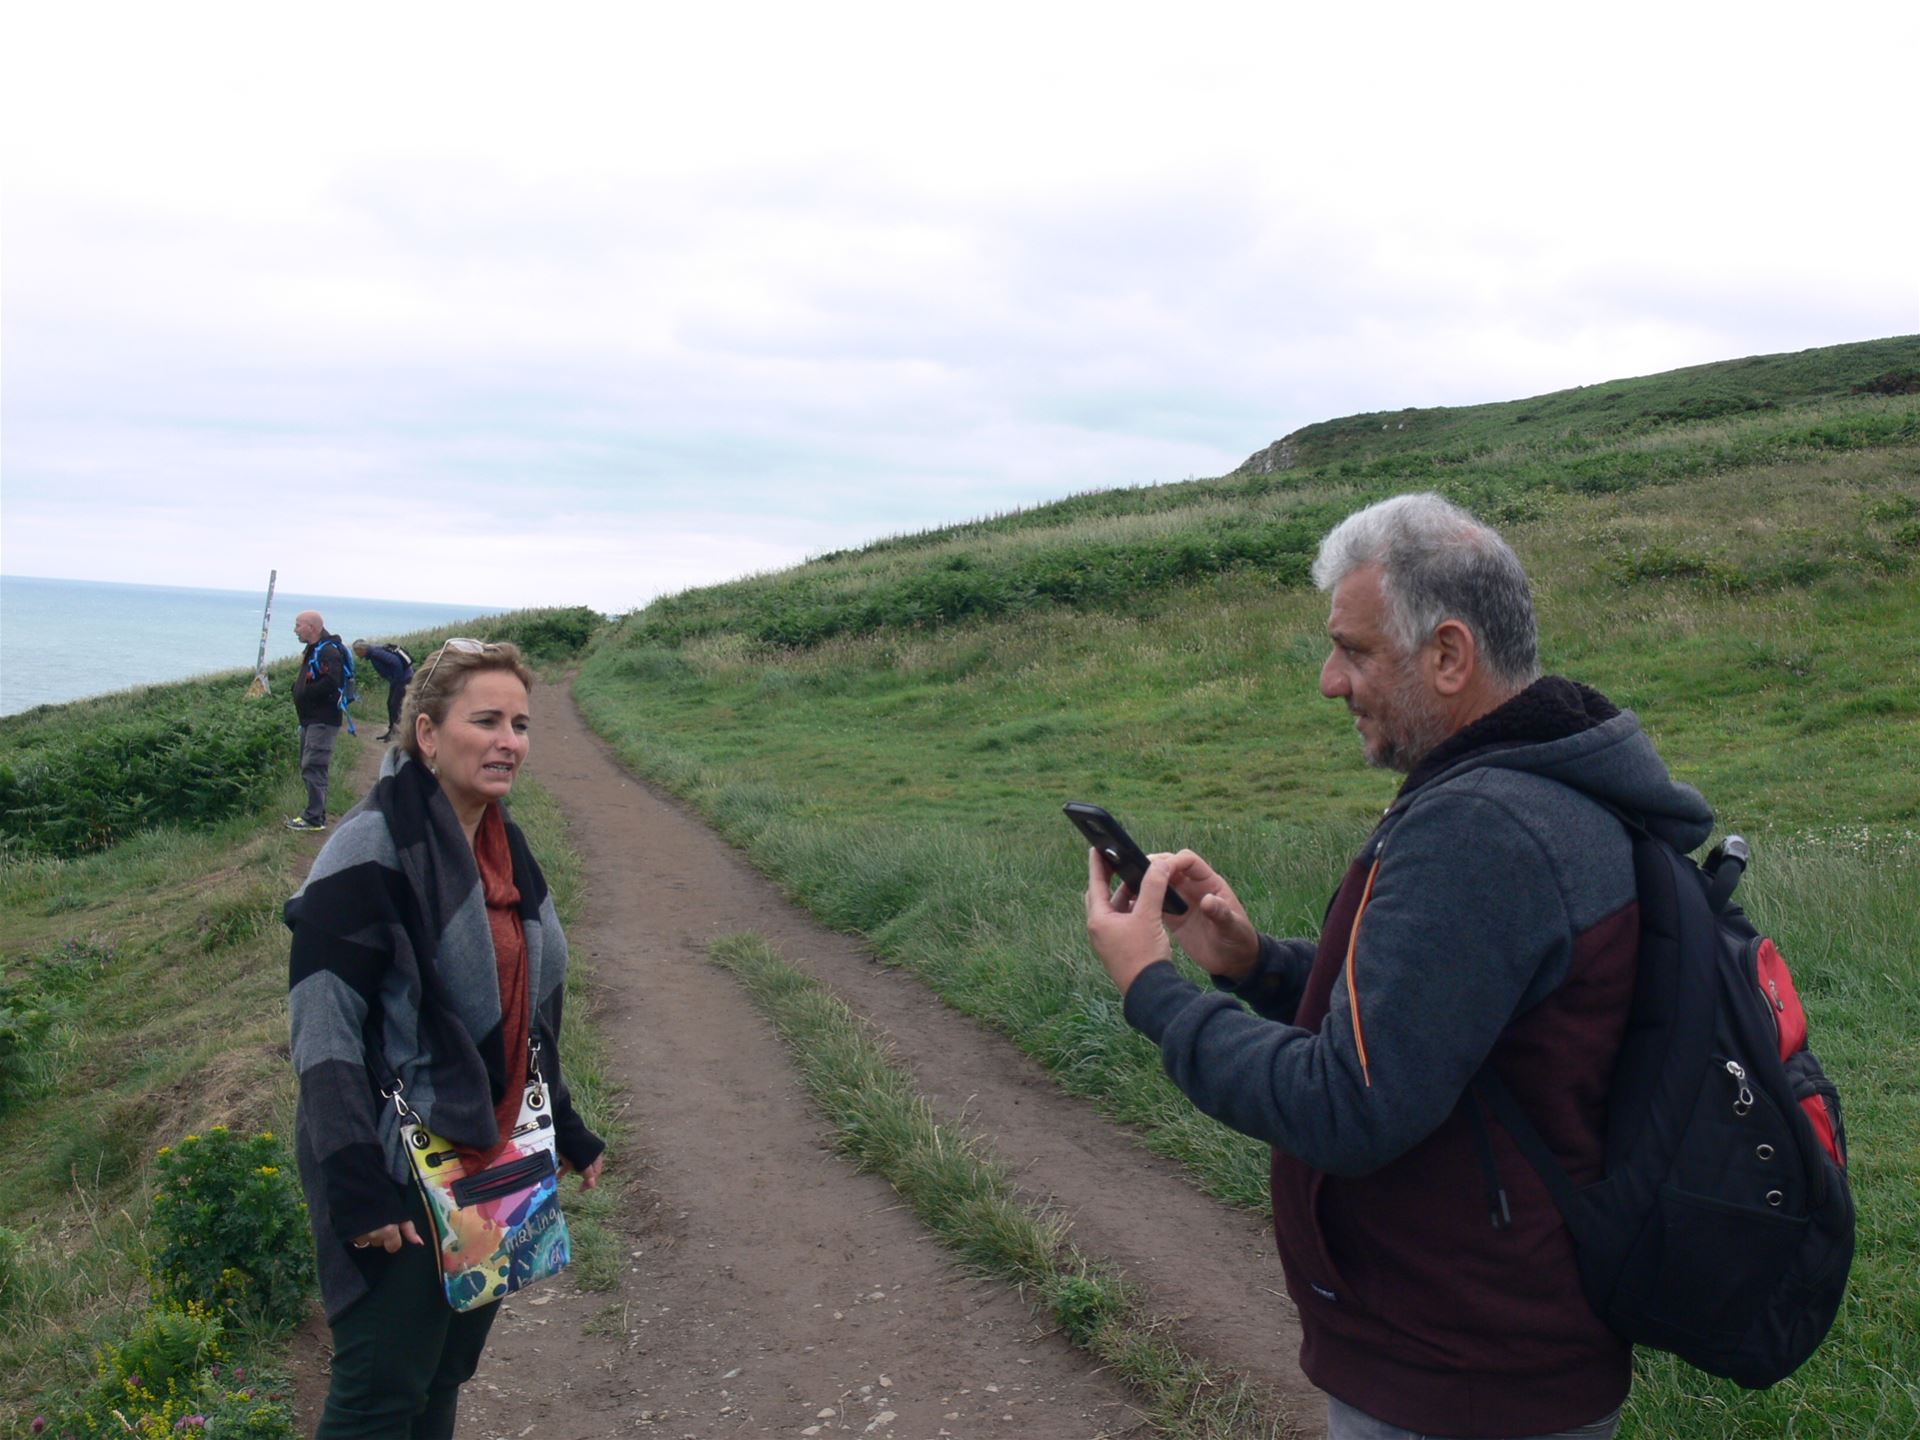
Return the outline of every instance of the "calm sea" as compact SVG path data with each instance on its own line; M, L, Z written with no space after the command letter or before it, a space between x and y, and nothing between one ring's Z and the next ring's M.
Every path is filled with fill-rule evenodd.
M172 681L217 671L255 667L266 591L250 592L0 576L0 716L140 685ZM495 607L304 595L281 590L274 593L267 659L295 656L303 647L293 632L293 618L306 608L320 611L329 629L347 640L388 638L500 611Z

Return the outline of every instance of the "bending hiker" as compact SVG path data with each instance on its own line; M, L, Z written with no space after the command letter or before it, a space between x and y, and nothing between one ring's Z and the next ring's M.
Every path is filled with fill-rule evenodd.
M376 738L388 741L398 726L406 688L414 674L410 656L401 647L384 644L373 644L363 639L357 639L352 646L355 656L369 660L388 687L388 729Z
M345 650L340 637L327 631L320 613L308 609L295 617L294 630L306 646L294 681L292 695L300 727L300 771L306 787L306 807L301 815L287 819L286 828L315 833L327 829L326 805L331 759L343 717L341 701L345 683Z
M334 1344L330 1390L315 1440L426 1440L453 1435L458 1388L476 1368L498 1305L455 1311L443 1286L429 1215L411 1177L396 1107L381 1098L397 1086L424 1128L457 1150L469 1175L493 1165L508 1144L530 1079L530 1044L547 1085L560 1165L597 1184L604 1146L578 1116L561 1073L559 1039L567 947L541 869L501 805L528 750L530 672L513 645L453 640L441 648L408 692L400 741L385 753L377 785L332 835L284 913L292 931L290 1021L299 1091L295 1146L318 1254L321 1293Z
M1302 1326L1301 1368L1328 1396L1331 1440L1435 1434L1456 1437L1611 1436L1630 1381L1630 1354L1584 1300L1568 1235L1547 1190L1503 1130L1482 1116L1466 1087L1484 1064L1496 1067L1577 1184L1600 1174L1606 1089L1629 1009L1639 941L1630 838L1605 805L1626 809L1685 851L1707 838L1713 817L1697 792L1673 780L1634 716L1568 679L1539 676L1530 588L1517 558L1497 533L1435 495L1393 498L1349 517L1322 541L1313 578L1333 598L1320 691L1352 712L1369 763L1406 773L1398 796L1342 879L1317 941L1260 935L1227 882L1193 851L1155 857L1138 894L1111 895L1106 863L1093 851L1086 912L1092 944L1124 996L1127 1021L1160 1045L1166 1071L1201 1110L1273 1146L1272 1199L1279 1252ZM1213 979L1212 990L1195 987L1169 963L1168 931ZM1490 1217L1490 1173L1505 1186L1511 1215ZM1162 916L1169 885L1194 905L1184 916Z

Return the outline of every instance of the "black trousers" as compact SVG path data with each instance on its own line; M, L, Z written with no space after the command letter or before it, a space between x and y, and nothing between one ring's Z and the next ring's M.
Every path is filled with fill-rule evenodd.
M388 731L392 731L398 728L407 685L407 681L389 681L388 686Z
M463 1313L452 1310L445 1298L432 1247L432 1232L421 1198L414 1194L412 1220L427 1244L406 1244L385 1260L371 1292L351 1306L332 1327L334 1351L330 1388L314 1440L453 1440L459 1386L473 1376L499 1308L498 1303Z

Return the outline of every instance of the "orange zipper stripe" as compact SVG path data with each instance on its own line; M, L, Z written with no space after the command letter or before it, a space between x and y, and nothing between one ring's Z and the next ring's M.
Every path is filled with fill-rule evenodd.
M1354 979L1354 959L1360 927L1381 861L1377 857L1369 872L1351 929L1345 964L1345 981L1349 1002L1350 1017L1357 1052L1361 1065L1365 1086L1370 1089L1371 1081L1360 1010Z

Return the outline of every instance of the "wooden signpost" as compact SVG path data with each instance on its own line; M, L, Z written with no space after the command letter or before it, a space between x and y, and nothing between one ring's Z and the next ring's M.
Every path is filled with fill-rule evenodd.
M270 695L270 685L265 668L265 660L271 617L273 597L277 576L277 569L270 571L269 584L263 616L261 634L255 674L246 693L250 699Z

